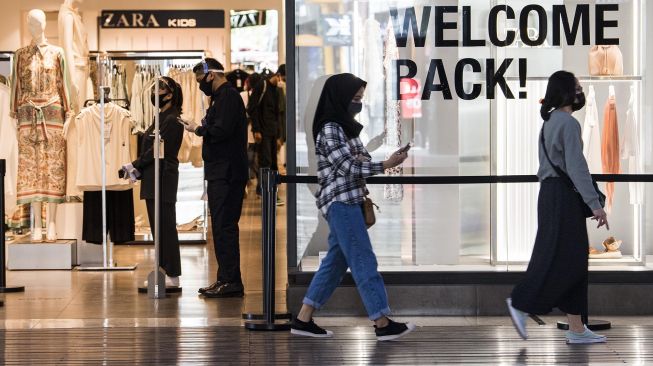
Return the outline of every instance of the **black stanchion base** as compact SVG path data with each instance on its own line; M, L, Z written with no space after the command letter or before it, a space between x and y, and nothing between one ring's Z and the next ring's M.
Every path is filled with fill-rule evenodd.
M593 331L598 331L611 329L611 322L603 320L590 320L587 325L588 329L592 330ZM569 326L567 322L563 321L558 321L557 324L557 328L561 330L568 330Z
M166 287L166 294L173 293L182 293L182 287ZM148 291L148 288L146 287L139 287L138 289L138 293L145 293L145 295Z
M289 331L291 328L290 323L286 322L276 323L268 323L264 321L249 321L245 323L245 328L249 330L256 331Z
M25 291L25 287L23 286L8 286L4 287L0 287L0 293L10 293L23 292Z
M264 320L266 316L262 314L258 314L248 313L246 314L242 314L242 319L247 320ZM283 313L281 314L276 314L274 315L274 319L279 320L291 320L292 318L292 314L288 313Z

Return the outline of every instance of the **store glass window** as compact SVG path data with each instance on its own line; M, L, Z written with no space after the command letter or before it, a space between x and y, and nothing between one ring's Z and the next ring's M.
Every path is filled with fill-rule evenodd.
M329 74L350 72L367 81L364 109L358 119L365 127L361 135L375 160L382 160L399 147L411 142L413 147L403 168L385 173L392 176L452 176L535 175L538 167L538 135L542 124L539 100L544 97L548 76L561 68L576 73L587 96L593 95L592 103L574 115L582 126L587 159L592 173L651 174L651 126L647 124L645 74L646 37L645 1L476 1L364 1L350 0L323 2L295 0L296 150L296 173L316 175L311 129L315 108L324 81ZM537 228L537 183L515 183L511 184L411 185L369 185L372 199L382 207L376 223L369 231L382 271L430 271L523 270L529 260ZM645 222L650 185L639 183L614 183L610 213L611 231L599 230L588 220L592 269L629 269L646 267L652 233ZM289 263L305 271L315 271L327 249L328 226L315 207L314 185L297 185L296 245L297 263ZM615 105L620 145L614 148L620 157L620 169L603 167L601 156L602 142L615 131L604 129L609 106Z

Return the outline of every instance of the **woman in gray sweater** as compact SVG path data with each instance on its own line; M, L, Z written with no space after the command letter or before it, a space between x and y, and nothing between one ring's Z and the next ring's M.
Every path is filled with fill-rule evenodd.
M574 74L564 71L558 71L549 78L546 95L542 102L541 115L544 121L539 141L539 158L540 166L537 174L540 181L540 188L538 200L538 231L525 279L515 287L507 302L511 317L518 332L523 339L528 339L525 322L529 314L546 314L557 308L567 314L570 329L566 334L567 343L598 343L606 341L606 337L591 332L582 322L581 315L587 314L588 268L588 236L583 205L587 205L592 211L592 219L598 221L598 228L604 225L609 229L607 216L601 205L582 151L581 126L571 113L584 108L585 98L582 89ZM556 172L558 167L570 178L573 186Z

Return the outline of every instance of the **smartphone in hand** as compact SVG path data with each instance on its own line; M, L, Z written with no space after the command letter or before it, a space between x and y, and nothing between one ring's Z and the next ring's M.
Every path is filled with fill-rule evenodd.
M401 154L405 152L408 152L410 150L411 146L411 145L409 142L407 145L403 147L399 150L398 150L397 154Z

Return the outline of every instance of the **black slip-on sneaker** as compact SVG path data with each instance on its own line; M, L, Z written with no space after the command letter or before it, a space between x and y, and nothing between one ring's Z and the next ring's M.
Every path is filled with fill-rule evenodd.
M310 337L321 338L329 338L333 336L333 332L328 330L323 329L314 323L313 318L308 322L304 322L298 319L294 319L291 324L291 334Z
M411 323L399 323L389 319L389 324L383 328L379 328L374 325L376 335L378 341L389 341L397 339L413 331L417 327Z

